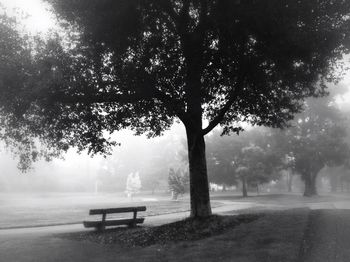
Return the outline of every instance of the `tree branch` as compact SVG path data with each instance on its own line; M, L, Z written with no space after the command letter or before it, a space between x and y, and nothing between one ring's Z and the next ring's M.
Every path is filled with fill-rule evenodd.
M79 95L74 95L63 93L56 93L50 97L51 102L66 103L68 104L77 103L93 104L98 103L116 103L125 104L137 102L143 100L149 100L153 98L152 94L147 95L143 94L133 93L135 94L129 94L103 93L99 93L91 95L87 94Z
M178 17L177 21L177 25L178 31L180 35L184 36L187 31L186 28L187 24L188 26L190 2L189 0L183 0L183 6Z
M234 102L235 100L240 94L243 88L244 82L246 76L246 72L245 67L246 67L244 55L245 45L246 41L244 37L241 41L240 51L239 64L241 64L240 68L237 75L238 75L237 84L236 84L234 89L228 94L228 100L224 106L220 109L218 115L209 123L207 127L202 130L202 134L205 135L207 134L215 128L223 119L226 113L230 108Z
M208 4L207 0L201 0L201 8L200 17L200 21L198 26L203 30L207 24L208 20Z
M203 136L207 134L215 128L223 119L225 115L229 110L232 105L235 101L239 94L242 89L243 84L243 80L241 83L237 84L237 88L233 89L232 92L230 92L228 100L224 106L219 110L219 112L216 117L214 117L207 127L202 130L202 134Z
M230 108L232 105L234 101L233 97L226 102L226 103L220 110L217 116L209 123L207 127L202 130L202 132L203 136L207 134L215 128L223 119L226 113Z
M99 93L91 95L87 94L79 95L73 95L66 93L57 93L50 97L50 102L55 102L67 104L73 104L77 103L88 104L111 103L127 104L131 103L135 103L141 101L157 99L162 102L164 107L178 117L182 122L187 123L187 117L185 111L178 107L179 103L177 100L161 91L156 88L149 88L147 92L129 94L105 93Z

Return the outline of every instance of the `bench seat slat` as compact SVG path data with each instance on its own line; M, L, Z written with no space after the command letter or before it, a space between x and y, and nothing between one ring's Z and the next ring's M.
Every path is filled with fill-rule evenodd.
M138 211L146 211L146 206L141 206L137 207L126 207L116 208L98 209L94 209L90 210L89 214L92 215L105 214L118 213L122 213Z
M123 225L134 224L140 224L144 222L144 218L139 218L135 219L128 219L110 220L105 220L104 222L100 221L84 221L83 223L86 228L94 227L111 226Z

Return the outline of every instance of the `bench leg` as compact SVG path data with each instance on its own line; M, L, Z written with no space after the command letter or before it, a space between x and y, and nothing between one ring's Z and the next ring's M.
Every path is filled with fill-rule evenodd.
M102 216L102 221L101 226L98 227L98 231L104 231L105 229L105 223L106 217L106 213L103 213Z
M136 225L137 211L134 211L133 214L133 223L132 221L129 225L129 227L136 227L137 223Z

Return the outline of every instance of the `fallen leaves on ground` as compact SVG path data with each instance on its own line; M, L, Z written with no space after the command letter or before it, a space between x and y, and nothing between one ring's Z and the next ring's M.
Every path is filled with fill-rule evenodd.
M248 223L257 219L262 215L254 214L243 214L245 215L231 216L220 216L214 215L210 217L202 219L194 219L190 218L176 222L153 227L140 227L132 228L120 227L103 231L101 232L97 231L74 234L70 234L66 237L77 240L86 240L96 242L103 244L119 244L123 246L139 246L143 247L158 244L162 245L170 242L198 240L223 233L237 226L242 223Z

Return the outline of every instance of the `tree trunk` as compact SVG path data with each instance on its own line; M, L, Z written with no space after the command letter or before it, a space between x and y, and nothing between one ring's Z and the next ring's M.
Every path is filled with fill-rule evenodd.
M247 191L246 179L244 175L242 178L242 189L243 197L247 197L248 196Z
M226 185L224 184L223 183L222 192L226 192Z
M334 175L331 175L330 180L331 189L331 193L336 193L337 191L339 181L338 181L339 179L337 175L336 174L332 174ZM341 191L343 191L343 184L341 180Z
M203 135L199 132L195 132L189 128L186 128L188 147L189 166L190 178L190 186L191 208L191 217L198 218L207 217L212 214L211 209L209 193L209 188L207 171L205 149L205 141Z
M316 182L316 180L317 174L316 174L309 173L304 176L305 178L305 187L304 196L309 197L317 195Z
M292 191L292 178L293 178L291 174L288 181L288 192L291 193Z
M203 67L203 52L204 34L198 31L193 32L189 35L187 31L180 33L182 46L183 44L184 53L187 69L185 83L186 81L186 118L184 122L186 129L188 149L190 180L191 213L191 217L198 218L207 217L212 214L211 210L209 192L209 185L208 180L204 138L202 122L203 112L202 105L203 101L202 92L202 79L201 79Z
M292 192L292 191L293 175L291 170L289 169L288 168L288 173L287 180L288 186L287 184L288 188L288 192Z

